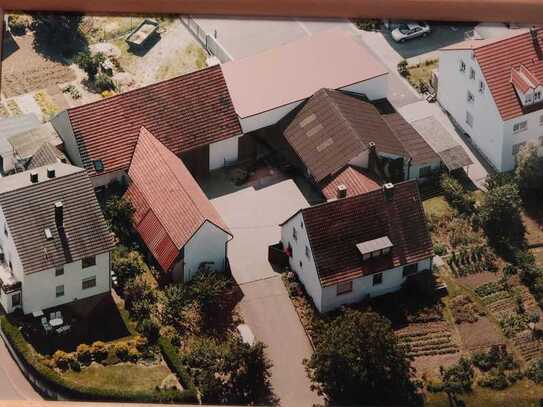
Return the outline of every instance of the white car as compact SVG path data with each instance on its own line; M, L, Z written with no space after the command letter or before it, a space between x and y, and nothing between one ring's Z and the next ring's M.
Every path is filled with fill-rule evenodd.
M392 38L397 42L401 42L418 37L426 37L431 31L431 30L428 24L423 22L410 22L400 24L398 28L394 29L391 34Z

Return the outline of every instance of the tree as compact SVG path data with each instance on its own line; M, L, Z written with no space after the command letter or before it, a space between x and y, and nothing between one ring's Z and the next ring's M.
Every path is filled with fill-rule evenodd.
M76 56L75 61L80 68L84 70L87 74L89 81L94 82L98 73L100 69L101 64L105 61L105 57L103 53L97 53L93 55L87 50L80 53Z
M388 320L373 312L364 312L351 310L338 317L317 327L316 349L310 359L304 362L313 387L321 394L328 394L332 403L345 404L413 404L418 401L417 386L412 382L413 370L405 349L398 341Z
M228 393L228 403L243 404L262 404L268 402L272 394L270 381L271 375L270 371L272 364L265 354L265 344L258 342L251 346L237 338L230 341L230 352L226 355L225 366L225 372L229 374Z
M511 248L516 247L523 241L525 232L521 217L521 199L519 193L518 186L513 183L499 183L491 179L487 186L488 190L483 199L480 209L480 218L490 240L500 249L504 249L511 250Z
M460 212L471 213L474 211L475 204L475 200L473 196L470 192L466 191L464 187L457 179L445 174L444 174L441 179L440 183L447 201L456 209Z
M156 301L156 297L150 285L142 278L134 278L127 283L123 291L126 309L128 310L132 318L139 322L149 318Z
M536 197L543 193L543 157L538 157L538 147L532 144L527 144L521 148L517 156L517 165L515 171L521 193L525 199L532 197Z
M179 324L182 318L184 310L190 305L191 299L182 285L174 284L170 284L160 292L159 301L159 316L162 323L168 325Z
M68 51L75 43L82 40L80 32L80 26L83 18L83 14L66 13L56 14L35 13L32 18L31 28L34 33L34 44L36 48L44 49L50 46L61 46L64 53Z
M122 243L131 243L132 229L132 221L135 210L129 201L122 197L114 196L107 201L105 209L105 217L112 230Z
M112 254L112 270L117 278L118 283L120 287L124 287L128 281L143 274L148 271L148 267L144 260L142 255L138 252L133 250L128 250L125 248L116 248Z
M230 282L224 273L217 273L208 269L199 271L193 279L188 285L188 290L192 298L200 303L203 312L207 313L210 312L212 313L216 311L220 305L224 291L229 287Z

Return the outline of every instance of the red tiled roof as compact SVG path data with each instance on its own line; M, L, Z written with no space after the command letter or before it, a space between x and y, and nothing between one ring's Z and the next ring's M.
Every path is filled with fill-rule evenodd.
M416 181L407 181L395 185L391 201L386 200L382 189L344 199L333 201L301 210L321 285L328 286L404 265L411 264L432 257L432 241L426 225L426 221ZM389 255L363 261L355 244L378 238L388 236L394 246Z
M84 165L90 175L98 175L93 165L93 160L102 160L104 167L103 173L127 169L142 126L147 128L168 148L176 155L194 148L229 138L241 134L241 128L219 65L144 87L96 102L69 109L68 114Z
M332 177L326 180L320 184L322 193L327 200L337 198L337 189L339 185L344 185L347 189L347 197L349 197L380 189L380 184L368 175L362 170L351 166L347 166L342 170L340 171Z
M220 216L183 163L145 128L141 128L140 134L128 172L130 180L130 185L125 195L135 208L134 225L138 233L160 265L166 271L170 269L180 251L204 222L208 221L222 229L227 233L231 234Z
M513 70L518 68L522 65L539 81L543 80L543 56L538 52L531 33L527 32L514 36L501 39L484 40L480 41L473 40L457 45L445 48L444 50L472 49L485 78L487 84L503 120L509 120L524 115L525 111L515 91L511 76ZM535 30L538 45L543 51L543 27Z

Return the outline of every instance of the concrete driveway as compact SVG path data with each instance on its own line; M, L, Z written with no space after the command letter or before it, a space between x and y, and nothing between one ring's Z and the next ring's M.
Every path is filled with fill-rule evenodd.
M11 356L3 340L0 338L0 400L42 400L40 396L26 379L16 363Z
M280 400L280 406L310 406L314 404L323 404L323 399L310 390L310 383L301 360L311 357L312 348L280 276L272 268L267 259L267 246L280 240L280 229L278 225L300 208L308 206L308 202L292 179L278 179L268 186L250 187L239 189L229 186L227 180L221 179L219 173L217 182L208 182L203 187L213 203L235 236L228 246L229 259L233 275L240 286L244 296L240 304L240 309L245 322L252 330L256 338L267 345L267 353L273 363L271 379L275 394ZM224 189L231 189L219 194L221 183Z
M280 229L278 225L299 209L308 206L308 203L294 182L290 179L259 189L249 187L212 199L212 202L230 228L234 236L228 247L228 254L233 274L238 284L242 284L271 277L277 276L267 260L267 250L269 245L276 243L280 240Z

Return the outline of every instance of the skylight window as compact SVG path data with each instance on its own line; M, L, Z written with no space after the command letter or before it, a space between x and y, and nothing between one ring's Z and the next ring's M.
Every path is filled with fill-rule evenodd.
M94 160L93 163L94 168L96 172L102 172L104 169L103 161L99 159L100 160Z
M49 228L45 228L44 232L46 239L47 240L51 240L53 236L52 237L52 233L50 229Z
M331 138L329 138L327 139L319 145L316 148L318 152L321 152L333 144L333 139Z

